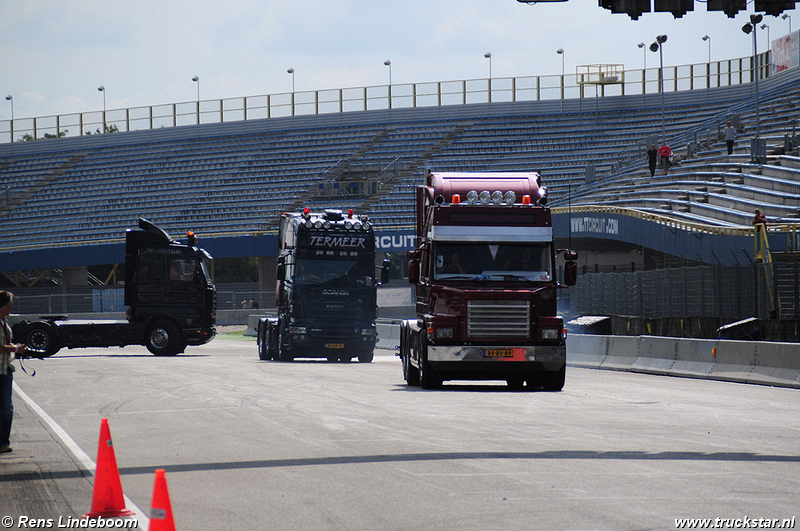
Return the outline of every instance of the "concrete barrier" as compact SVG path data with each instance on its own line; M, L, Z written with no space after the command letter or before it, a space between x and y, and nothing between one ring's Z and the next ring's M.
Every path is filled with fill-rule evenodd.
M671 369L670 375L679 376L701 378L708 378L715 364L715 353L717 341L713 340L685 339L676 339L676 360Z
M709 377L711 379L768 385L800 388L800 343L755 342L718 341L716 349L716 363Z
M800 344L792 343L686 339L649 336L608 336L571 334L567 341L567 361L570 366L595 368L708 379L795 388L800 388ZM599 356L590 359L588 353L597 353L605 351L605 356L598 367L596 360Z
M707 378L714 365L714 340L703 340L647 336L640 336L639 356L632 366L631 371L653 374L701 378Z
M569 365L577 367L592 368L598 369L605 359L607 350L607 336L579 335L569 334L567 340L567 361ZM600 341L596 338L603 338Z
M671 338L666 338L651 336L637 336L639 349L637 357L630 366L631 371L651 374L668 375L677 358L676 350L677 346Z
M636 360L639 352L639 338L635 336L607 336L606 355L599 368L609 370L629 371ZM569 335L567 341L567 347L569 350Z
M399 349L400 335L400 322L398 319L397 321L379 322L376 325L378 337L377 348L387 349L396 351Z
M260 319L269 316L265 315L257 315L251 314L247 316L247 328L243 335L250 337L257 337L257 327Z

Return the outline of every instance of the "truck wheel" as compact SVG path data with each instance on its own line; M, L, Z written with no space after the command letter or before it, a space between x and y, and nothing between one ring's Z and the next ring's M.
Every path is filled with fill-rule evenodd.
M515 390L523 390L524 385L525 381L524 377L521 375L518 375L507 378L507 384L510 389Z
M370 351L365 352L358 355L358 359L360 363L370 363L373 361L374 357L374 351L370 350Z
M146 337L146 348L153 354L157 356L172 356L178 354L182 343L181 334L176 325L169 321L161 320L152 324L148 330Z
M259 359L263 361L269 360L268 345L266 344L264 332L262 329L264 325L262 325L258 331L258 351Z
M419 386L419 373L417 369L410 364L410 339L408 333L408 328L405 323L401 326L400 349L400 353L404 378L408 386Z
M430 365L427 360L427 340L422 336L420 343L419 378L422 389L435 389L440 387L442 383L442 380L434 369Z
M565 376L566 364L559 371L542 373L542 386L545 391L562 391L565 381Z
M278 326L277 347L277 359L280 361L289 362L293 361L293 355L289 352L287 350L284 344L285 330L285 325L283 322L279 322Z
M48 357L56 353L60 348L56 332L51 325L43 322L36 322L30 326L22 341L28 348L38 351L42 357Z
M266 319L261 319L259 322L257 333L258 354L260 360L265 361L272 359L269 347L270 334L269 333L269 326Z

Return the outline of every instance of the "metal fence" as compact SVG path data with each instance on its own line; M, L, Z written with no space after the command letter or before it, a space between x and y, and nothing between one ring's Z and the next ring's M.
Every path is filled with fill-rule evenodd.
M630 272L593 273L580 275L576 286L570 290L570 309L572 313L586 315L619 315L652 318L677 317L728 317L736 319L751 317L756 312L753 265L739 266L706 265L690 267Z
M303 115L312 115L387 109L432 107L479 103L581 99L595 99L608 96L656 94L661 91L663 75L663 92L676 92L748 84L758 78L763 79L771 75L770 51L754 57L747 57L706 63L631 70L615 69L613 76L603 76L604 66L619 67L623 65L589 65L598 69L598 77L581 70L587 67L578 66L574 74L479 79L384 85L366 87L331 89L186 102L28 118L15 118L0 121L0 142L102 133L111 130L130 131Z

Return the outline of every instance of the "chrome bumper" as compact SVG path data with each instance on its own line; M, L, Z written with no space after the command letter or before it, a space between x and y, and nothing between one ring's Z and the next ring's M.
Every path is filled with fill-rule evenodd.
M565 345L555 346L509 346L487 345L469 346L457 345L443 346L427 345L428 361L435 361L451 362L466 361L497 362L512 361L561 362L566 362L566 349ZM494 356L484 355L488 352L510 351L512 352L512 356Z

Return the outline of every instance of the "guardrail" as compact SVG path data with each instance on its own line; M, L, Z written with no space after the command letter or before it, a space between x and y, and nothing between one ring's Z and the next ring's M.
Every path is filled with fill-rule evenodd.
M211 100L205 100L27 118L14 118L0 121L0 142L10 142L67 136L80 136L111 131L130 131L303 115L312 115L386 109L432 107L480 103L580 99L622 95L655 94L660 92L662 70L664 92L676 92L746 84L771 75L770 51L757 55L755 66L753 56L706 63L644 69L620 70L613 81L594 79L576 67L576 74L478 79L383 85L364 87L316 90ZM586 85L594 85L599 89L593 94L585 94Z

